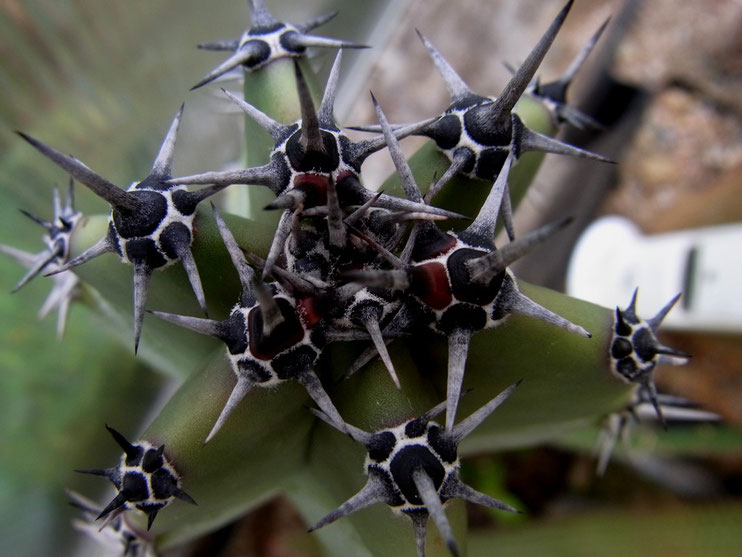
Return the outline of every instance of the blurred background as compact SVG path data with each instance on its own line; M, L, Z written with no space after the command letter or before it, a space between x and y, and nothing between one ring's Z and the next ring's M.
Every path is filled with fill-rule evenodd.
M615 166L548 157L516 218L519 232L573 214L576 224L516 269L517 276L562 290L572 250L583 229L600 216L617 213L633 221L644 235L737 223L742 219L742 4L734 0L702 2L578 0L539 73L546 80L556 77L608 16L611 24L570 92L570 100L606 126L602 131L565 130L563 138L615 159ZM217 62L218 54L196 50L196 43L239 36L250 21L244 0L219 0L206 5L196 0L0 0L0 242L34 253L42 250L40 228L21 214L19 208L51 219L52 186L66 187L67 177L12 133L16 128L74 155L122 188L148 170L174 112L183 101L187 102L174 166L181 175L216 168L240 157L241 119L211 86L188 94L188 89ZM527 511L513 518L471 509L470 554L533 555L737 555L742 544L742 440L737 429L742 423L742 314L739 330L665 332L661 340L694 355L689 365L658 370L659 390L689 399L722 416L725 425L672 426L668 432L649 426L637 428L631 453L620 450L603 477L597 478L592 450L597 429L527 451L466 459L464 480ZM106 319L81 304L72 308L64 342L55 341L55 316L39 322L37 312L49 290L48 279L39 278L14 295L9 292L25 270L4 255L0 261L0 455L0 538L7 555L97 554L77 544L63 488L71 487L93 497L103 494L101 486L73 473L72 469L111 465L118 456L102 426L105 422L130 433L142 429L174 386L173 381L133 358L128 336L123 343ZM373 89L391 122L409 122L439 113L448 103L447 91L412 29L418 28L434 43L476 93L495 96L510 76L503 63L520 63L561 6L561 0L291 1L267 2L277 17L295 23L337 6L340 16L319 30L328 36L365 41L375 48L345 57L338 109L338 122L350 125L375 121L366 91ZM322 553L292 509L279 499L181 554L318 555ZM363 166L368 185L380 184L392 166L383 152ZM106 213L106 205L78 186L77 205L85 214ZM733 271L742 257L739 244L729 243L715 269ZM321 72L329 68L329 55L314 60ZM658 308L643 306L640 287L639 310L648 316ZM420 143L411 139L403 144L411 153ZM617 293L611 297L624 306L630 301ZM739 290L723 293L736 301Z

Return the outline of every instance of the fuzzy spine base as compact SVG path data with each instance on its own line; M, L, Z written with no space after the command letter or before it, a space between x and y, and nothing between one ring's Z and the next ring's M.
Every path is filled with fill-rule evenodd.
M108 478L117 490L116 496L101 510L96 519L106 519L104 526L115 519L126 510L135 509L147 515L147 529L150 529L159 511L177 499L196 505L196 501L181 488L181 478L165 454L165 445L157 447L146 441L131 443L121 434L106 424L106 428L124 453L118 466L104 469L96 469L76 470L79 472Z
M43 273L53 272L63 267L69 259L72 236L82 216L74 207L74 183L70 178L66 199L63 206L57 187L53 191L53 217L50 222L24 210L21 212L46 230L42 239L46 246L44 250L36 254L31 254L8 245L0 244L0 253L4 253L29 270L17 283L11 292L16 292L36 277ZM54 275L52 288L38 313L39 319L43 319L51 310L58 309L57 325L57 339L61 340L64 334L70 303L80 292L80 281L72 272L60 275Z

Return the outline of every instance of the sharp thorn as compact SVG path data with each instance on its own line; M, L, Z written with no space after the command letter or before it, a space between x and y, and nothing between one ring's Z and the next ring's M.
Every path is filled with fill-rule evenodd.
M204 445L210 442L223 426L227 419L246 395L251 389L253 385L252 381L245 377L239 376L235 385L230 395L217 420L204 441Z

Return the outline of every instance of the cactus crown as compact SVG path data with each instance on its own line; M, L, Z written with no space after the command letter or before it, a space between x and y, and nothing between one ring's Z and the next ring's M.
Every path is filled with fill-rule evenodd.
M568 218L517 237L510 191L511 172L525 151L551 152L602 161L609 160L531 129L515 108L524 93L543 102L557 122L582 127L596 123L566 103L567 88L605 28L605 22L558 80L543 85L534 76L574 3L567 2L498 97L476 95L426 37L417 33L450 93L450 106L439 116L405 126L390 124L375 96L370 97L380 124L363 128L381 135L353 141L335 121L334 110L343 48L363 48L360 44L312 35L308 32L333 17L332 13L297 26L275 20L261 0L250 0L251 27L237 40L210 42L199 47L231 54L193 87L202 87L241 66L248 76L285 57L294 61L272 66L287 69L295 78L300 118L287 124L274 119L266 110L225 91L228 98L272 137L272 151L262 166L173 177L172 163L183 106L177 111L149 173L126 189L116 186L74 158L19 131L20 137L112 206L104 237L70 259L70 237L80 216L73 208L72 187L63 207L55 190L53 222L28 215L47 229L47 248L40 254L18 259L30 268L15 290L42 272L78 281L69 270L111 251L134 268L134 338L138 349L152 272L181 262L204 317L152 310L156 318L223 341L234 382L223 393L208 373L188 380L181 391L205 406L217 399L218 415L205 438L182 440L179 432L196 429L190 420L204 420L200 407L162 418L179 434L177 441L149 432L133 444L111 427L105 426L124 453L116 467L78 471L108 478L117 493L102 509L75 495L72 501L92 520L104 519L128 554L147 554L156 544L123 519L125 510L145 513L148 531L160 511L176 499L196 505L184 486L201 500L202 477L221 473L210 459L218 443L202 447L216 436L234 439L247 426L232 414L259 387L271 388L295 380L318 407L313 414L366 448L366 483L358 492L312 526L312 531L380 501L413 520L418 555L424 555L427 522L430 517L453 555L460 554L444 505L453 498L515 513L514 508L465 484L459 476L459 444L517 390L517 381L461 421L456 418L475 334L487 335L522 316L546 323L556 338L552 344L568 345L578 336L602 347L584 357L589 375L600 369L618 378L608 399L625 401L634 394L612 434L611 448L628 412L648 399L662 421L662 401L651 377L657 364L684 364L688 355L659 343L656 331L677 297L650 320L636 314L636 292L626 310L589 307L590 332L567 312L551 310L517 280L509 266L570 223ZM395 419L370 432L346 423L336 405L337 385L331 385L321 365L337 344L361 341L367 346L351 366L334 375L348 378L378 355L396 388L389 399L403 391L412 372L398 369L387 345L401 338L419 338L428 333L445 338L448 354L442 383L436 384L435 372L418 374L446 395L446 401L412 418L409 403L394 408ZM252 223L227 224L229 207L198 212L199 202L238 184L266 186L276 197L265 209L282 212L268 249L253 254ZM213 221L217 248L225 246L242 288L225 319L210 319L193 249ZM436 195L455 175L492 182L484 201L467 227L454 232L438 222L462 215L432 204ZM398 142L409 135L427 136L451 163L424 195ZM388 148L405 197L372 191L363 185L362 165L371 154ZM318 107L311 98L306 72L295 59L314 46L339 49ZM183 479L175 466L183 458L196 473ZM496 383L499 361L486 371L486 389ZM509 243L495 246L497 224L503 223ZM146 439L165 439L172 452ZM600 465L604 470L610 450L603 448ZM62 294L53 295L62 315ZM433 420L446 411L443 427ZM189 192L189 184L207 186ZM65 307L73 288L66 287Z

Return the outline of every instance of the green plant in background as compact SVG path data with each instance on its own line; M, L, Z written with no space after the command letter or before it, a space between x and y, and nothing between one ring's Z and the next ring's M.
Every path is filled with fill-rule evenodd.
M176 114L148 177L123 190L69 155L21 132L25 140L112 206L111 216L76 217L70 200L63 209L55 196L54 222L43 222L52 243L34 259L5 246L4 251L31 268L27 279L42 272L81 280L54 298L62 311L74 292L116 326L121 339L138 347L146 308L159 320L148 316L138 357L181 383L134 443L107 425L124 454L117 466L86 471L108 478L117 489L112 501L100 507L74 494L73 499L90 521L101 520L120 551L136 554L166 550L223 526L278 492L286 494L314 529L351 515L316 532L326 551L333 554L465 554L465 500L504 510L515 508L467 485L459 476L460 458L472 453L533 445L648 400L663 415L652 377L656 364L682 364L687 356L658 342L656 328L678 298L646 322L637 315L636 296L625 310L603 308L517 280L508 266L538 244L549 240L567 220L520 236L512 227L512 216L542 158L530 150L605 159L549 137L560 122L587 125L591 120L566 104L566 88L605 27L601 27L560 81L543 86L533 78L573 4L569 1L498 96L475 95L427 38L420 36L451 95L451 106L441 115L406 127L390 125L375 98L379 137L354 141L342 131L333 114L341 61L338 54L319 103L313 97L317 79L303 57L308 46L359 47L356 43L308 35L308 31L330 19L327 15L296 27L276 21L261 1L252 0L252 27L238 40L204 44L204 48L233 52L193 88L209 84L233 68L244 69L244 100L226 93L247 116L247 168L172 178L175 138L183 109ZM397 171L378 194L364 187L361 174L366 157L388 147ZM407 162L397 141L410 134L433 139ZM379 501L412 518L415 536L383 509L362 510ZM266 217L256 186L267 186L278 219ZM133 321L130 277L107 251L134 265ZM53 243L60 229L74 228L70 248ZM501 219L510 242L496 248L493 240ZM249 191L247 206L226 195L237 189ZM605 443L601 467L607 458L619 427ZM213 212L196 205L216 193ZM149 285L151 271L162 268L161 276ZM432 421L445 411L444 425ZM437 528L427 534L428 517ZM189 184L207 185L189 192Z

